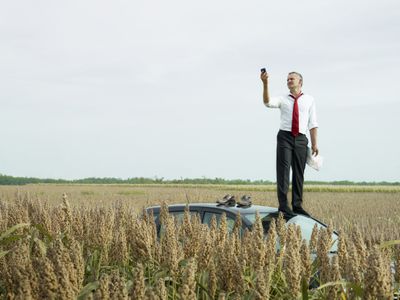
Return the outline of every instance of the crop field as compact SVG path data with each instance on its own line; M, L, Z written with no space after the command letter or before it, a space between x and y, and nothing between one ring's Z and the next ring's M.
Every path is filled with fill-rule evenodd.
M263 236L261 222L258 218L253 231L239 235L239 221L232 232L228 233L225 218L217 225L215 219L210 228L188 213L180 224L164 211L161 219L165 230L158 239L152 216L142 215L142 209L147 206L180 203L213 202L227 194L250 195L254 204L277 206L275 186L190 185L52 185L0 186L0 299L391 299L399 289L400 275L400 188L396 186L305 186L304 207L316 218L329 225L328 229L314 230L310 244L302 240L299 228L285 225L282 218L271 224L267 238ZM329 254L332 230L339 231L338 253L334 255ZM277 251L278 240L281 247Z

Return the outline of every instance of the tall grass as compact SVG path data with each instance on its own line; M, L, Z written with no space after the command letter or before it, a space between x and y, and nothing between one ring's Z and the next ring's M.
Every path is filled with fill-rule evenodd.
M164 205L161 218L164 229L159 239L152 215L141 214L126 201L116 201L105 207L101 203L86 205L72 204L73 200L65 194L56 204L20 193L0 201L0 297L7 299L266 299L389 299L399 287L399 272L400 250L397 242L384 243L379 239L366 238L357 227L346 227L340 237L338 254L332 257L329 252L333 227L314 232L310 245L302 240L299 228L292 226L286 227L282 218L271 224L268 239L264 238L261 221L258 215L253 231L239 235L240 223L238 219L232 233L228 233L226 218L222 218L218 227L215 218L210 227L201 223L198 217L186 213L182 223L177 222ZM316 252L316 260L311 260L311 252ZM276 251L276 244L279 239L280 251Z

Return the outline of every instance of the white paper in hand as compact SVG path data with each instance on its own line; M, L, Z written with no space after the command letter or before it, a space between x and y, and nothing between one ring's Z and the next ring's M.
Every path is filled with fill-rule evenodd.
M323 157L320 155L314 156L316 155L312 155L312 152L311 148L308 148L307 151L307 164L314 169L318 171L322 168L323 161Z

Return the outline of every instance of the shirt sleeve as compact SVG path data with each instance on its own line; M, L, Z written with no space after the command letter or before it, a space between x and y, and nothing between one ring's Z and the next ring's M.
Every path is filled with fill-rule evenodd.
M279 96L275 97L270 97L269 100L268 104L264 104L268 107L271 108L280 108L282 101L283 96L282 98L282 96Z
M313 127L314 128L318 127L317 116L316 112L316 108L314 98L311 105L311 106L309 110L309 115L308 128L310 131Z

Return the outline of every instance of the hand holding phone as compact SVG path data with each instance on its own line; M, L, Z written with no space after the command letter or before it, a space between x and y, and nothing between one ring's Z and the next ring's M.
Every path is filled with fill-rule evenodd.
M261 68L261 73L260 77L264 84L267 84L268 82L268 73L266 72L266 68Z

